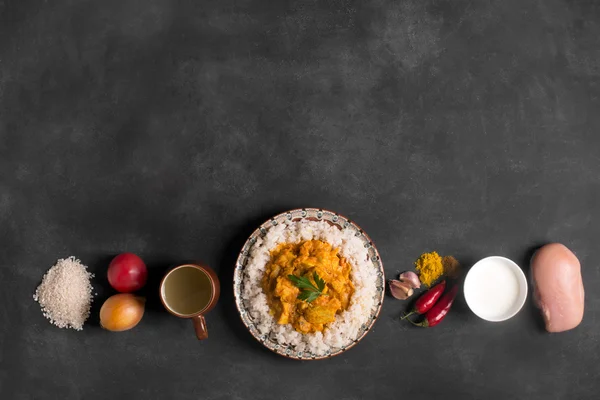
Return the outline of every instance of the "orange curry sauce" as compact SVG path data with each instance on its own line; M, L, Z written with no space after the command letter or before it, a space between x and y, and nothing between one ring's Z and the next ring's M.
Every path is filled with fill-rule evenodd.
M319 240L308 240L293 244L287 243L281 244L272 251L262 282L263 289L267 296L269 306L278 324L291 324L296 331L305 334L324 330L325 326L335 320L335 316L348 308L351 296L354 292L354 286L350 278L351 266L344 257L340 256L337 248L333 248L330 244ZM296 298L301 290L294 285L287 275L309 278L316 287L313 277L315 272L327 283L322 295L310 303Z

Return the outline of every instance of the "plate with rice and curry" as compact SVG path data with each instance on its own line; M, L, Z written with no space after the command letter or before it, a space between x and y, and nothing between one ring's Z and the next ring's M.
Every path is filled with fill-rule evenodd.
M380 312L384 295L385 280L383 266L378 251L368 236L353 222L338 214L320 209L307 208L292 210L275 216L256 229L244 245L237 260L234 275L234 294L237 307L243 322L253 336L267 348L286 357L302 360L322 359L338 355L356 345L373 326Z

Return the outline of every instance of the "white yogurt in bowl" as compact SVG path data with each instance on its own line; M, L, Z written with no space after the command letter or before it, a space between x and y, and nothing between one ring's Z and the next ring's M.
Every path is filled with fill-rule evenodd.
M465 299L469 307L476 315L485 320L497 322L506 320L514 316L523 306L527 296L527 280L521 268L515 262L503 257L493 256L482 259L469 270L464 283L464 291Z

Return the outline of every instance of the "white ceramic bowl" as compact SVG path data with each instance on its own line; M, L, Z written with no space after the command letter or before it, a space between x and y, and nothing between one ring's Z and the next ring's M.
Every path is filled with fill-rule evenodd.
M464 283L464 295L469 308L479 317L485 320L496 322L507 320L517 314L524 304L527 297L527 280L521 268L514 262L504 257L492 256L480 260L469 270Z

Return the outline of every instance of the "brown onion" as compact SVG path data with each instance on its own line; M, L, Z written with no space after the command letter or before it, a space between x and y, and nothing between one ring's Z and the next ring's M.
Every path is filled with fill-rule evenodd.
M136 326L142 318L144 313L145 298L126 293L114 295L107 299L102 306L100 312L100 323L103 328L110 331L123 331L128 330Z

